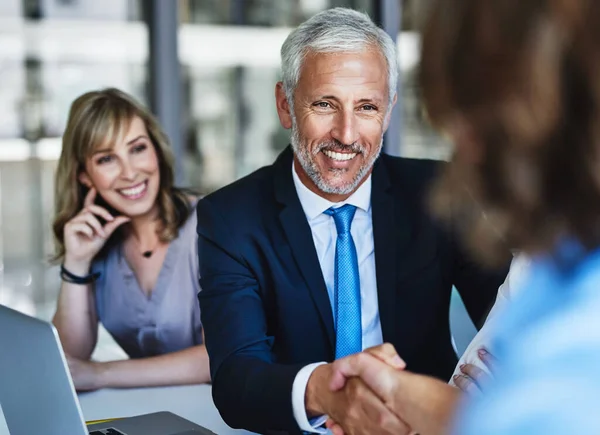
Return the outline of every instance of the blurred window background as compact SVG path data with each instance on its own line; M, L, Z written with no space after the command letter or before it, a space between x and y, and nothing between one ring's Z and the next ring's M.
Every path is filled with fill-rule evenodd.
M424 0L171 0L160 4L161 0L0 0L0 302L46 319L52 317L60 284L57 268L49 267L47 260L54 247L50 227L53 211L54 175L69 106L82 92L105 87L119 87L152 108L152 96L160 82L153 81L151 58L158 46L152 42L152 26L164 25L164 17L151 12L158 5L173 9L177 19L171 30L176 39L180 71L179 78L169 77L182 88L178 122L179 138L171 138L176 146L180 183L208 193L271 162L288 143L289 133L280 127L274 105L274 86L279 77L279 49L291 29L319 11L336 6L351 7L368 13L387 30L385 23L397 21L396 31L401 69L400 99L390 130L397 138L385 137L389 152L405 156L442 159L447 158L448 146L426 126L418 106L415 79L419 45L418 28Z

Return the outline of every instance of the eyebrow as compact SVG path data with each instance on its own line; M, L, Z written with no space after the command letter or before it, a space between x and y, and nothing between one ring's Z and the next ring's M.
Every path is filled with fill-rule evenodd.
M376 97L372 98L363 98L357 101L356 104L365 103L380 103L380 99ZM330 99L334 100L339 101L339 100L336 96L332 95L323 95L316 99Z
M127 142L127 145L131 145L138 141L140 139L144 138L149 140L149 138L145 135L140 135L136 137ZM94 155L108 152L112 151L112 148L105 148L101 149L94 151L92 155Z
M363 98L359 100L358 99L357 103L380 103L380 100L377 98Z
M134 143L140 139L142 138L149 139L146 135L140 135L135 138L127 142L127 145L130 145Z

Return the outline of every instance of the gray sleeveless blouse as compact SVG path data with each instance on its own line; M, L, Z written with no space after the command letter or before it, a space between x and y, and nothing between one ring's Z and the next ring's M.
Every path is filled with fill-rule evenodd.
M200 290L197 250L196 214L194 209L188 219L179 231L178 237L170 243L154 289L148 296L139 285L135 275L125 259L121 243L116 245L101 259L94 262L91 270L102 273L95 284L95 295L96 307L99 320L130 358L150 357L180 350L202 343L200 311L197 295Z

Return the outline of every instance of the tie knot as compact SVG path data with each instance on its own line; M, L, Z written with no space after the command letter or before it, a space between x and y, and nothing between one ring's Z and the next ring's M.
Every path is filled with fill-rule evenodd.
M356 211L356 206L347 204L337 208L330 208L323 212L333 217L338 235L341 234L349 233L352 221Z

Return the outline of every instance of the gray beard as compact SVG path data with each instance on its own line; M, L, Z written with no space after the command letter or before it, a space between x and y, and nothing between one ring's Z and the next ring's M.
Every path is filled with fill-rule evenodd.
M377 151L366 161L364 161L354 178L349 182L339 185L332 185L327 182L322 175L316 163L316 156L324 149L341 145L328 142L321 142L315 149L312 154L309 152L308 147L303 145L297 126L295 117L292 117L291 145L297 159L304 171L319 190L326 194L347 195L355 191L359 185L371 170L382 149L383 133ZM362 145L356 143L344 147L354 152L360 153L364 156L366 151ZM336 177L340 177L348 170L344 169L334 169L329 172L334 172Z

